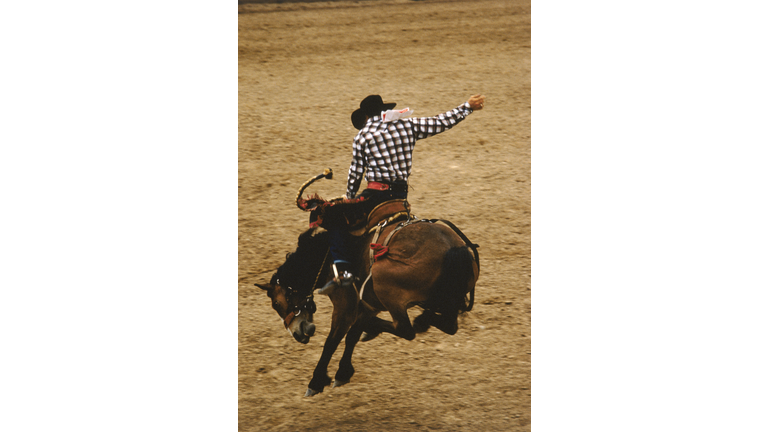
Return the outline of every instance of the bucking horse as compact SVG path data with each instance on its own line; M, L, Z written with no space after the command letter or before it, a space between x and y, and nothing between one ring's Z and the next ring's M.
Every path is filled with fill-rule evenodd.
M351 359L357 342L371 340L385 331L410 341L432 326L452 336L458 329L458 315L473 308L475 284L479 276L478 245L474 244L451 222L438 219L417 219L410 211L410 204L405 200L385 201L359 220L350 223L350 230L359 236L357 275L364 275L350 288L330 283L326 289L325 284L334 277L329 250L329 233L322 227L324 218L336 211L344 211L344 197L326 201L316 194L305 199L301 194L315 180L332 177L332 170L326 169L323 173L308 180L300 189L296 199L298 208L310 212L310 228L299 235L297 248L274 273L268 284L254 284L267 291L273 308L281 318L285 327L298 342L306 344L314 334L313 314L316 310L314 292L327 295L333 304L331 328L305 396L313 396L331 384L327 369L333 355L345 335L345 347L332 387L348 384L355 371ZM419 306L424 311L411 322L406 309ZM382 311L389 312L392 322L376 317Z

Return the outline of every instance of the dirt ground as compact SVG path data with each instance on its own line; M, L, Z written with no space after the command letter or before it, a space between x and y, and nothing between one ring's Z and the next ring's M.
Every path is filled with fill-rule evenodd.
M503 0L440 1L373 0L369 1L255 3L239 4L239 429L243 431L403 431L412 430L473 431L486 430L526 431L531 429L531 195L530 146L531 9L529 1ZM478 92L487 96L486 109L476 112L450 131L416 143L409 201L417 217L450 219L480 248L481 269L474 310L460 317L459 333L451 337L433 328L410 342L387 334L358 345L353 358L356 373L349 384L308 398L303 397L330 326L331 305L327 297L317 296L316 334L307 346L297 343L283 328L264 292L252 284L267 281L307 227L308 215L294 207L295 194L303 182L329 166L336 172L333 180L320 180L307 190L331 198L343 195L355 133L349 117L362 98L372 93L415 111L414 116L432 116L454 108ZM341 348L330 364L329 375L336 373Z

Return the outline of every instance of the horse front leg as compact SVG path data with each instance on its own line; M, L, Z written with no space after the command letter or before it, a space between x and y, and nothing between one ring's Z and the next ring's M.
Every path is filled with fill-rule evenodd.
M352 356L354 349L362 334L369 324L369 321L377 315L378 311L363 301L358 303L359 310L357 319L346 335L345 344L345 349L336 374L334 380L333 387L339 387L349 382L355 371L351 361Z
M364 319L359 318L346 335L345 344L345 349L339 364L339 368L336 373L332 387L338 387L348 383L353 375L355 371L351 361L352 355L355 347L364 329Z
M328 366L333 355L341 341L350 329L356 318L357 298L354 289L350 290L335 289L329 296L333 304L333 308L331 329L328 337L325 342L324 348L307 389L305 396L312 396L323 391L324 387L330 384L331 380L327 373Z
M318 393L322 392L325 386L330 385L331 381L327 374L327 369L331 359L338 345L344 334L339 331L338 327L332 326L331 332L326 340L321 356L314 370L312 378L308 386L305 396L313 396Z

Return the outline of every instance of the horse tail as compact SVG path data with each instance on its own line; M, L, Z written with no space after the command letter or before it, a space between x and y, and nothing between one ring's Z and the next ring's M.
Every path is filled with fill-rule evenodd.
M438 291L433 294L433 300L427 307L432 310L443 315L451 316L471 310L474 302L474 282L475 277L473 265L475 261L473 254L467 246L458 246L450 249L444 257L440 276L436 285Z

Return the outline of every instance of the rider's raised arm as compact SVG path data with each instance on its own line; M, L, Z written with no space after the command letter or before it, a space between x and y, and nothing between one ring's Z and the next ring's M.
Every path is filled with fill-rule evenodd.
M479 94L475 94L470 97L468 101L454 109L439 115L432 117L413 118L408 120L412 123L416 139L423 139L442 132L451 128L460 122L475 110L480 110L484 108L485 96Z
M470 107L469 102L465 103L454 109L433 117L424 117L407 119L412 123L416 139L423 139L445 131L451 128L466 118L473 111Z

